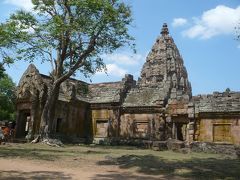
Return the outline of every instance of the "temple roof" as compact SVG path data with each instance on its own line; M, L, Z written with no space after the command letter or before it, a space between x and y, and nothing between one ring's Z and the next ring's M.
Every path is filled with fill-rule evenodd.
M101 83L96 84L92 84L88 86L89 90L88 96L90 104L91 103L107 103L116 102L120 102L121 89L123 88L123 85L120 80L120 82Z
M196 107L197 112L201 113L222 112L240 112L240 92L235 92L229 91L231 92L221 92L223 93L217 92L212 93L214 94L202 95L194 96L193 99L193 101Z
M134 88L128 93L125 100L123 104L123 107L136 107L153 106L164 106L164 96L162 93L158 93L161 91L157 88L144 88L140 89L138 88Z

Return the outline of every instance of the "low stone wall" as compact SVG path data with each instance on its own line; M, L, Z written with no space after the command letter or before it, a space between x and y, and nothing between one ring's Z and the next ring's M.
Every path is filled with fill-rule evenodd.
M236 156L237 154L238 159L240 159L240 146L235 146Z
M169 139L165 141L146 140L140 139L129 139L111 138L94 138L93 142L94 144L105 145L120 145L135 146L140 148L151 149L156 151L160 151L171 150L176 152L180 152L184 151L185 152L187 148L185 148L186 146L184 142L182 141L177 140L173 139ZM186 151L189 152L189 150Z
M171 150L175 152L184 153L184 154L192 152L203 152L208 153L225 154L240 158L240 146L236 146L231 144L221 144L205 142L193 142L189 145L186 145L184 141L180 141L175 139L169 139L165 141L154 141L150 140L134 139L129 139L109 138L95 138L93 142L93 143L103 145L122 145L135 146L141 148L151 149L156 151L160 151Z
M60 133L56 133L58 134L54 133L56 134L50 135L48 136L52 139L57 139L64 143L65 144L84 144L88 142L88 139L86 138L84 138L72 135L67 135Z
M135 146L143 148L150 149L157 151L172 150L177 152L181 152L181 149L186 149L185 147L185 143L182 141L177 140L173 139L169 139L165 141L146 140L137 139L122 139L118 141L118 145L126 145Z
M225 154L237 156L237 151L239 154L238 156L240 157L240 147L235 146L231 144L222 144L206 142L194 142L190 144L190 147L191 151L196 152L217 153L215 154Z

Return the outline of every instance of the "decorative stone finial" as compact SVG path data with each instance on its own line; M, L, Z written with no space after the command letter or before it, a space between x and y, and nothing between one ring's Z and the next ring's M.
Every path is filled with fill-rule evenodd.
M169 33L167 23L164 23L161 31L162 36L168 35Z

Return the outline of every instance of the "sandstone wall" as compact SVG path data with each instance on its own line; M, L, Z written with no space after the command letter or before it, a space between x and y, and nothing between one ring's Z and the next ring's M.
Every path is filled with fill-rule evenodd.
M203 118L198 121L200 123L198 123L195 135L196 140L206 142L226 143L236 144L240 144L240 119L238 118L233 118L229 117L231 118L216 118L212 119L207 118Z
M113 109L98 109L92 110L92 129L94 137L118 137L119 129L119 109L115 108Z
M165 130L166 130L165 126L166 126L164 118L163 119L162 114L158 113L134 113L136 114L130 113L126 113L122 115L121 114L120 123L120 134L121 138L128 138L147 139L164 140L165 138Z
M90 120L88 115L87 104L78 102L78 103L63 102L59 101L57 104L54 121L53 125L55 130L60 132L56 133L61 133L65 135L72 135L80 137L86 137L86 135L90 132L86 132L89 130L89 123L88 123Z

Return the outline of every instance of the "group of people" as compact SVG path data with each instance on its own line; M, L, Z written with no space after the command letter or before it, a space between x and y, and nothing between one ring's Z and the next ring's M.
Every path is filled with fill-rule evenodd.
M16 126L15 122L9 122L2 126L0 126L0 145L3 142L7 142L12 140L15 135L15 124Z

